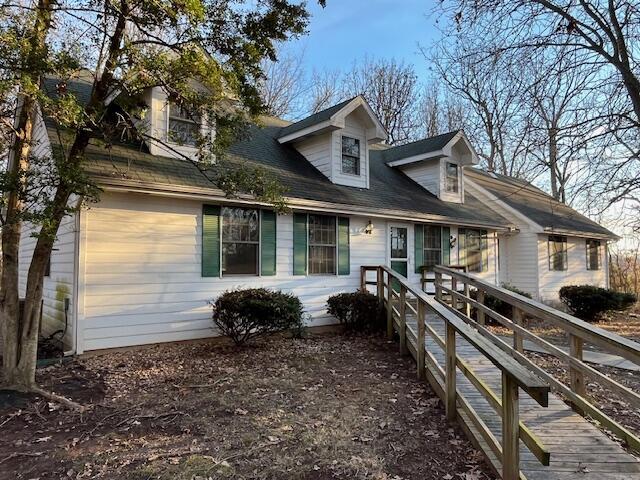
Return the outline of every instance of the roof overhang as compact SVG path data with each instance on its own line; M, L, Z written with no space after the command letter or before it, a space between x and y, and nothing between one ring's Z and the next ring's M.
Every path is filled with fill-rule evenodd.
M387 165L391 167L396 167L438 158L454 159L460 165L464 166L477 165L479 162L479 158L471 143L464 132L461 129L445 146L440 149L430 151L417 155L388 162Z
M584 238L606 240L617 241L623 238L611 232L609 234L603 233L598 233L581 231L565 229L560 229L552 227L544 227L544 233L550 234L554 234L566 236L571 236Z
M369 121L369 125L367 129L367 139L368 143L376 143L385 141L388 135L385 129L382 125L366 100L361 96L357 96L343 107L332 115L329 119L322 121L278 138L278 142L282 144L289 143L335 130L345 128L346 117L357 109L361 108L365 113Z

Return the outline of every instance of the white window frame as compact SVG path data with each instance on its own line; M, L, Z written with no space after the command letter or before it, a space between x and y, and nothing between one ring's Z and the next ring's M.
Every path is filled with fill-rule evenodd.
M445 192L452 194L460 194L460 167L457 163L446 161L444 163L445 176L444 174L445 180ZM449 189L449 184L450 176L448 170L450 165L454 167L456 172L455 179L455 189Z
M586 269L589 271L597 271L602 269L601 253L601 249L602 243L599 239L585 239L586 259ZM596 252L596 264L595 268L591 265L590 246L591 241L595 244Z
M171 111L173 105L180 107L175 102L167 101L166 106L167 113L166 118L166 134L167 142L182 147L193 148L197 148L197 137L194 144L188 143L179 143L171 138L171 131L170 127L172 119L175 120L187 123L191 123L197 127L197 131L199 135L202 135L202 130L203 120L200 115L200 123L192 119L174 116L172 118Z
M421 226L423 229L423 253L422 251L423 259L423 266L426 267L428 272L433 272L433 268L434 266L442 263L442 247L443 239L442 237L443 227L439 225L431 225L425 224ZM436 228L439 232L438 236L439 238L439 244L437 248L426 247L426 239L427 237L426 232L428 228ZM439 261L433 266L426 265L426 252L428 251L432 252L437 250L439 253Z
M549 271L568 271L568 240L567 236L561 235L548 235L547 241L548 249L548 265ZM556 269L554 261L552 259L552 255L558 255L560 253L563 257L563 264L561 269ZM558 253L557 251L552 254L551 247L552 249L552 244L560 243L563 245L563 249ZM552 241L552 238L557 239Z
M307 220L306 224L307 228L306 236L307 252L307 276L337 276L339 268L338 263L338 217L334 215L330 215L319 213L309 213L307 216ZM311 273L311 252L310 229L310 216L317 216L330 218L334 219L334 235L335 240L334 249L334 273ZM315 244L312 246L332 246L328 244Z
M346 135L341 135L340 139L341 161L341 173L347 175L355 177L360 177L362 173L362 141L358 138ZM345 138L357 141L358 149L358 156L349 155L344 153L343 146L343 142ZM357 159L357 173L346 172L344 168L344 160L345 156L353 159Z
M244 206L238 206L229 205L220 207L219 240L220 246L219 244L220 255L219 262L220 277L228 278L231 277L254 277L261 276L262 266L261 267L262 237L262 210L260 209L252 208ZM258 240L257 244L258 248L257 255L257 273L239 274L226 274L223 272L224 258L224 243L223 234L224 220L223 209L226 208L240 208L246 210L258 210ZM225 242L228 243L248 243L255 244L255 242Z

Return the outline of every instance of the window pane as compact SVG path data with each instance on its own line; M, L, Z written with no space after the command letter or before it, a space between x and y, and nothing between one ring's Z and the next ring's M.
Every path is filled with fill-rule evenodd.
M258 210L253 209L233 208L223 207L221 212L222 218L222 235L223 241L255 242L259 242L259 214Z
M587 269L592 270L598 270L600 267L599 262L600 264L599 252L600 248L600 241L596 240L587 240Z
M486 245L487 242L482 242L482 236L479 230L466 229L465 234L465 244L466 264L468 272L483 272L483 243Z
M391 227L391 258L407 258L407 229L399 227Z
M427 266L428 271L432 271L434 266L441 263L441 252L438 250L429 250L425 249L424 254L424 266Z
M199 116L190 112L182 106L170 102L169 110L168 140L175 143L194 146L197 142L201 121Z
M436 249L441 250L441 227L437 226L424 226L424 248Z
M349 156L343 155L342 162L342 172L347 174L358 175L360 174L359 169L359 159L355 157L351 157Z
M223 243L222 260L222 269L223 275L244 274L257 274L258 256L258 243Z
M549 236L548 240L549 258L549 268L554 271L567 270L567 239L563 236Z
M347 174L360 175L360 143L358 139L342 136L342 172Z
M451 163L446 163L446 192L458 192L458 165Z
M336 274L336 218L331 216L313 215L309 215L309 274Z

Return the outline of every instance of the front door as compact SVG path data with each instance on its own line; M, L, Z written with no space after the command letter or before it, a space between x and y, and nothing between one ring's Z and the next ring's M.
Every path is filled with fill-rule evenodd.
M406 277L408 272L408 227L400 225L391 225L389 232L390 235L389 250L390 268L398 273ZM395 280L392 284L392 288L395 290L399 290L399 285Z

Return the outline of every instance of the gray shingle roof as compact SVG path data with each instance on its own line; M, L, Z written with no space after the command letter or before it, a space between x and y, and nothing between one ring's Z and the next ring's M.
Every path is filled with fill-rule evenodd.
M481 171L477 169L465 169L465 173L475 182L512 208L524 215L545 229L570 232L579 232L587 234L595 234L616 237L614 233L571 208L567 205L558 201L538 188L525 181L511 177Z
M458 134L459 130L454 131L435 136L391 148L384 151L383 157L385 162L389 162L435 151L440 150L449 143L454 136Z
M330 119L335 114L357 97L352 97L317 113L311 115L299 121L285 127L280 131L280 136L285 136L299 131L316 124Z

